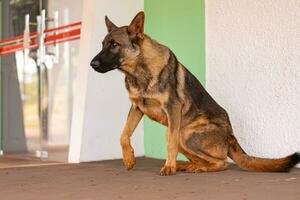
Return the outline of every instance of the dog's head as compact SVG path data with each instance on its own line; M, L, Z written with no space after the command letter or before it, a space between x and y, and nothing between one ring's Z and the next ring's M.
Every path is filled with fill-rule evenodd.
M104 39L102 43L102 49L92 60L90 64L97 72L104 73L116 69L120 69L134 65L137 59L140 54L140 46L141 42L144 38L144 12L139 12L132 21L129 26L118 27L105 16L105 21L108 32Z

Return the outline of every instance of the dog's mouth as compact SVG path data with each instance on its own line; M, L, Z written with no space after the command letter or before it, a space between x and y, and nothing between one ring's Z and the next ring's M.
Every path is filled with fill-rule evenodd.
M103 67L97 66L99 67L94 67L92 66L94 70L100 73L104 73L120 68L116 65L112 67Z

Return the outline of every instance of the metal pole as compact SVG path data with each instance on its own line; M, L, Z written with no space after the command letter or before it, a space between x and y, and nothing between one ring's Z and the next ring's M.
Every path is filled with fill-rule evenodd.
M25 68L27 67L29 58L29 40L30 42L29 33L30 33L29 22L30 17L29 14L26 14L25 17L25 25L23 41L24 51L24 59L23 72L23 85L22 83L23 89L23 93L25 97L26 94L26 75ZM26 101L26 98L23 98L23 101Z
M56 43L54 43L54 63L57 64L59 63L59 45ZM59 27L59 23L58 21L59 15L58 11L54 11L56 12L53 12L53 18L54 24L54 28L58 28ZM54 35L57 35L58 33L58 31L56 31L55 30Z
M47 102L47 95L48 89L47 91L48 83L48 78L47 67L45 64L46 46L45 48L44 41L44 34L46 19L45 10L42 10L41 17L41 33L40 31L41 37L41 42L39 47L42 49L41 59L41 63L42 79L42 120L43 136L42 134L43 141L48 139L48 128L47 109L48 109Z
M40 14L42 11L43 5L42 4L43 0L39 0L39 8Z
M70 66L70 55L69 50L70 52L69 43L70 42L65 42L64 45L64 51L63 55L65 68L66 81L67 87L67 93L66 91L67 97L66 95L67 103L67 134L70 135L71 128L72 110L72 93L73 89L72 84L72 70ZM64 23L65 25L69 24L69 10L66 8L64 11ZM66 31L68 31L67 29Z
M48 152L43 150L44 146L45 148L44 141L44 140L47 136L47 128L48 130L47 123L47 117L44 109L47 107L43 97L46 95L47 89L45 93L44 88L48 86L47 85L46 83L44 87L43 76L43 71L42 67L45 67L44 61L45 57L45 51L46 51L44 43L45 33L44 35L46 17L45 16L45 10L41 10L41 16L37 16L38 42L37 64L38 82L38 104L40 127L40 142L41 148L40 150L36 152L36 156L43 158L44 157L48 157ZM44 81L47 81L47 77L46 80ZM46 74L47 76L47 71Z
M40 59L41 80L41 127L42 131L41 140L42 151L41 154L41 158L45 158L48 157L48 153L46 148L46 144L48 137L48 98L47 100L48 92L48 78L47 65L46 67L45 62L46 48L44 42L45 35L44 33L46 25L46 12L44 8L41 13L40 39L39 44L39 50L41 50Z
M37 16L37 23L38 41L37 59L37 68L38 86L38 109L39 121L40 135L39 140L40 138L40 149L42 146L42 137L43 133L42 122L42 98L41 100L42 91L41 70L41 61L40 59L41 55L40 41L41 33L40 35L41 29L41 16ZM36 155L37 157L41 157L41 151L42 151L41 149L36 151Z

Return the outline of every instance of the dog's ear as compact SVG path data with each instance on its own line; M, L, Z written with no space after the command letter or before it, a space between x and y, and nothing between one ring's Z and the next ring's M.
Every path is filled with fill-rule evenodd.
M128 32L130 35L134 35L135 36L139 39L143 39L144 37L144 23L145 15L143 11L142 11L138 13L134 18L130 24L128 28Z
M108 32L110 32L115 29L118 28L114 23L110 21L110 20L106 15L105 17L105 22Z

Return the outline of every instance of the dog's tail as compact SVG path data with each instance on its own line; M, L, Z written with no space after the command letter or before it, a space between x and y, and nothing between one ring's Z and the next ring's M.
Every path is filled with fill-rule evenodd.
M249 171L270 172L289 172L296 164L300 162L300 154L297 152L293 154L283 158L275 159L269 159L254 157L247 155L241 147L235 137L233 139L229 149L229 157L235 161L238 166L242 169Z

